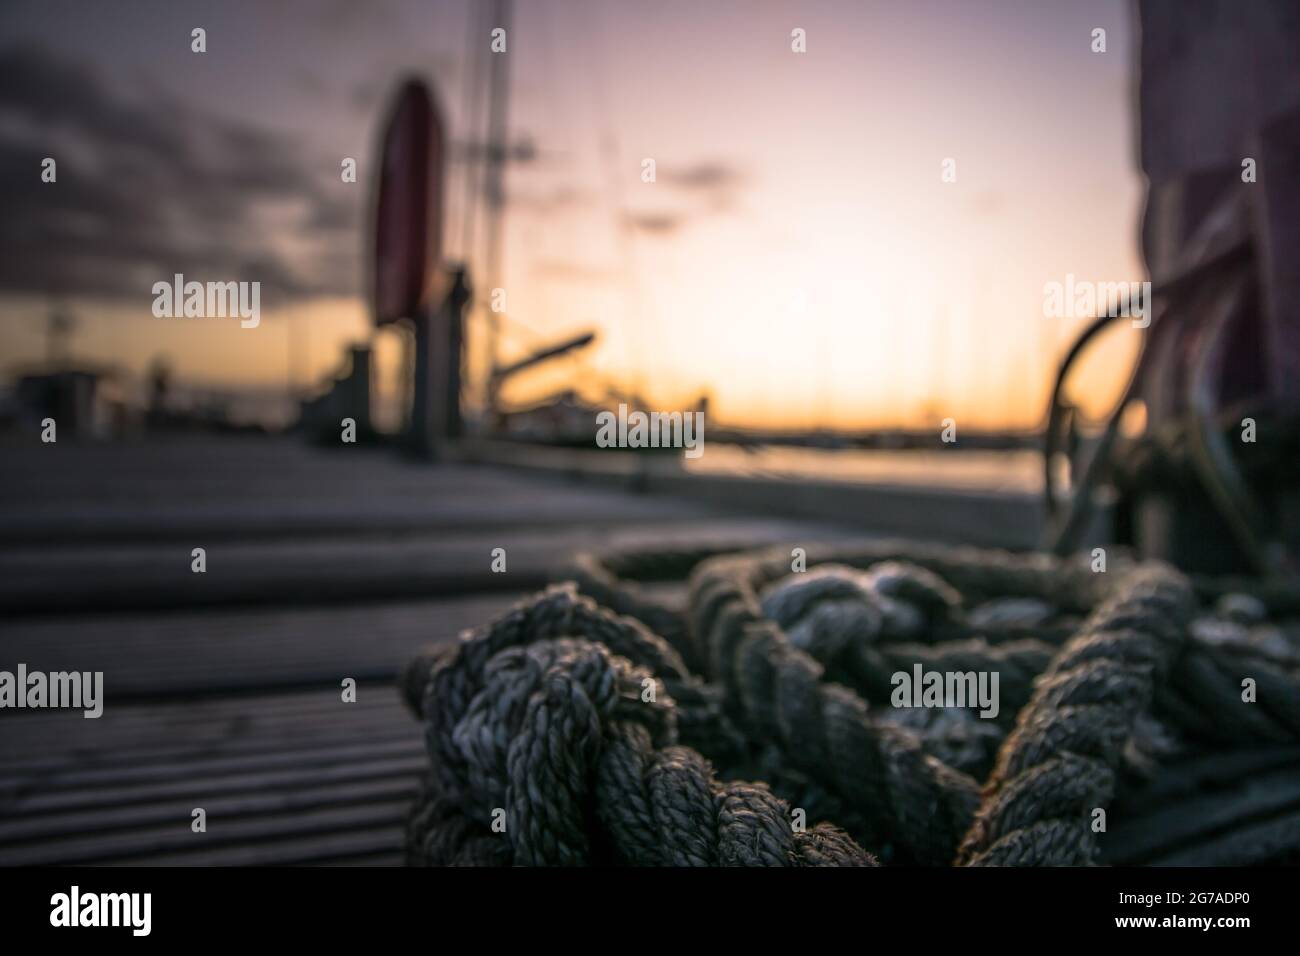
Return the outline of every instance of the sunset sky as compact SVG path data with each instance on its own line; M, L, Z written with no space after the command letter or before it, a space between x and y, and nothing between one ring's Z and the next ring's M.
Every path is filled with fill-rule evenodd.
M1043 283L1075 278L1111 282L1144 278L1136 241L1143 186L1135 154L1133 9L1123 0L933 0L825 3L523 0L510 27L511 140L535 147L507 166L504 271L508 310L506 359L541 341L593 327L600 339L587 356L521 380L508 396L520 401L572 382L599 398L599 380L638 388L655 408L680 407L707 390L714 419L732 424L843 427L931 424L947 416L971 426L1034 426L1041 418L1051 363L1085 319L1044 318ZM433 79L454 141L474 140L465 119L468 0L366 0L76 3L18 0L0 9L0 368L42 359L50 297L60 296L80 318L74 353L138 372L164 353L181 379L276 397L327 372L347 342L369 335L363 252L377 129L388 93L411 70ZM151 285L178 272L197 280L261 280L262 325L153 318ZM1125 324L1085 367L1074 395L1098 413L1122 383L1137 333ZM482 246L467 251L459 239L468 190L461 162L450 167L448 251L470 257L480 292L498 283L483 274ZM472 369L482 371L482 309L471 316ZM58 183L40 184L40 159L58 158ZM359 182L340 181L342 158L358 159ZM190 52L190 30L207 30L207 53ZM291 317L304 352L296 363L288 350ZM1107 30L1107 52L1090 52L1092 29ZM793 28L806 30L807 53L791 52ZM657 182L641 182L642 159L656 160ZM956 160L956 183L940 180L944 159Z

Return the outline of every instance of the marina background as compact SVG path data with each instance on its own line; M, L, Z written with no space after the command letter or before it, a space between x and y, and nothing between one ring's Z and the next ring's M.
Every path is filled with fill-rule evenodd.
M509 111L499 262L488 263L483 156L488 135L475 111L476 62L466 55L472 3L377 2L84 5L57 1L7 4L0 14L1 138L15 167L58 144L60 183L21 185L5 174L0 344L6 372L39 364L49 351L48 316L56 306L76 317L67 345L78 359L117 368L130 401L144 403L151 363L166 360L176 400L219 405L235 420L281 426L336 367L346 344L371 337L362 241L376 156L376 120L394 77L413 70L434 77L454 143L448 170L447 254L471 264L479 290L468 317L468 412L481 402L489 288L508 292L499 352L507 362L544 341L592 328L595 345L511 380L502 399L519 407L569 386L598 404L610 385L644 397L647 407L683 409L707 393L711 425L800 431L938 427L949 416L964 429L1030 430L1041 427L1055 361L1085 320L1044 317L1045 282L1138 280L1144 275L1136 245L1142 188L1132 131L1134 14L1125 3L1003 2L622 4L538 2L517 5L509 33ZM265 320L256 331L219 321L154 319L149 286L187 261L196 280L262 279ZM1123 386L1138 332L1118 328L1078 371L1070 397L1091 417L1103 416ZM376 420L395 422L401 348L391 330L374 335ZM208 52L190 52L193 26L208 30ZM340 181L341 158L358 160L358 182ZM808 53L791 53L793 28L806 30ZM1106 53L1090 52L1091 30L1106 29ZM641 182L642 159L656 159L657 182ZM956 159L957 182L940 181L943 159ZM126 214L130 202L147 202L151 215ZM38 212L41 228L18 232Z

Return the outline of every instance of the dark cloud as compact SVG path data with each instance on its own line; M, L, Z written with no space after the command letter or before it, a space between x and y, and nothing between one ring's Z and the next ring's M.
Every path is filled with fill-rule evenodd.
M360 283L360 231L366 184L341 182L339 157L313 156L294 138L234 119L191 109L159 90L144 101L112 89L87 66L39 50L11 48L0 50L0 209L0 290L94 296L151 303L151 284L179 272L199 281L260 280L264 308L309 295L357 293ZM45 156L57 160L57 183L44 184L39 176Z
M681 195L681 201L687 208L630 211L625 217L625 224L636 231L663 238L676 233L693 221L704 215L727 212L736 208L736 196L745 183L745 175L736 167L720 161L705 161L681 167L658 165L656 172L656 182L667 186Z
M710 193L732 193L744 183L744 176L739 169L720 161L706 161L679 168L659 166L657 170L657 181L687 191Z

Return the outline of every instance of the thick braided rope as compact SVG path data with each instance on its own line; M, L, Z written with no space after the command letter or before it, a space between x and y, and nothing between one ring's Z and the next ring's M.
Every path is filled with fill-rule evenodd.
M831 562L862 570L888 561L902 561L928 570L973 601L1010 596L1042 598L1070 611L1088 613L1112 586L1106 575L1093 574L1084 559L1061 559L1041 553L1018 554L1009 552L896 540L874 540L866 542L836 545L810 545L806 550L808 567ZM697 568L697 574L740 564L750 587L759 589L791 572L791 549L778 547L745 554L722 556ZM1111 578L1123 575L1134 563L1117 555L1111 559Z
M1046 553L1020 553L893 539L875 539L844 544L813 544L805 547L808 567L834 563L865 570L880 562L903 561L927 569L964 594L969 604L995 597L1017 596L1042 598L1066 611L1088 614L1137 563L1122 549L1112 549L1109 573L1093 574L1085 558L1062 559ZM752 565L752 586L759 588L790 573L792 544L757 549L698 547L579 554L560 578L577 582L582 593L588 593L602 604L632 616L673 614L672 609L641 590L636 582L683 579L714 557L724 566L732 561ZM1192 578L1198 597L1207 604L1227 594L1249 594L1258 598L1273 615L1300 614L1300 583L1295 580L1196 576ZM936 631L936 639L978 636L958 629ZM994 642L1000 637L999 631L981 627L979 634ZM1013 639L1035 635L1011 627L1005 636ZM1074 632L1058 632L1058 644ZM609 600L597 596L595 590L604 590Z
M999 753L997 764L984 790L984 801L958 853L960 865L1088 865L1097 854L1091 814L1111 802L1122 750L1133 733L1135 722L1150 706L1156 686L1166 679L1174 659L1184 650L1194 600L1188 580L1170 570L1156 567L1141 569L1090 617L1082 632L1066 646L1041 679L1029 704L1018 715L1016 726Z
M1007 724L1029 700L1036 679L1059 650L1045 640L1019 639L992 645L982 638L925 643L892 643L901 624L908 640L916 641L939 631L961 602L961 595L944 593L947 584L914 566L888 561L863 574L840 565L820 565L802 574L793 574L771 586L762 600L764 612L786 628L788 636L825 666L827 678L848 684L875 703L889 698L893 674L910 672L914 666L931 672L996 673L1000 680L1000 721ZM1177 674L1161 685L1155 713L1163 724L1199 740L1229 743L1245 739L1259 743L1300 741L1300 654L1278 635L1265 646L1252 645L1247 627L1220 618L1200 617L1205 630L1192 626L1192 639L1178 661ZM1041 620L1052 606L1034 599L1004 600L977 610L972 620ZM929 621L911 607L911 616L894 614L892 624L888 588L911 588L916 604L937 609ZM1257 707L1241 707L1240 690L1247 676L1266 689Z
M1088 817L1079 810L1084 803L1089 811L1107 806L1114 789L1114 770L1122 750L1175 659L1183 660L1193 599L1187 580L1167 569L1138 568L1116 581L1113 594L1082 633L1063 650L1044 678L1051 692L1038 691L1018 720L1018 734L1003 747L1001 767L1029 739L1032 753L1051 756L987 799L974 827L963 843L964 861L1011 863L1086 862L1093 851ZM750 714L773 709L744 684L745 668L728 669L727 656L736 631L753 630L753 592L744 586L756 578L753 567L715 562L696 576L693 588L694 633L712 652L712 675L737 695ZM746 730L776 734L793 760L818 750L793 746L817 738L807 722L798 735L778 723ZM921 860L927 859L914 843L920 836L893 805L891 831ZM1159 676L1152 676L1147 646L1153 635L1165 635ZM1111 708L1076 706L1101 687L1116 695ZM1295 682L1286 687L1275 687L1277 710L1288 711L1296 706ZM1006 839L986 855L979 851L982 830ZM780 637L770 637L762 652L783 660ZM1260 714L1243 707L1234 692L1217 694L1221 702L1235 700L1234 712ZM935 774L936 789L952 783L951 775ZM933 832L942 833L946 821L939 815ZM1075 658L1086 658L1089 662L1074 673ZM818 756L802 767L816 773ZM1091 658L1108 652L1114 660L1096 661ZM822 764L823 779L836 768ZM995 661L974 661L983 669ZM1072 749L1079 742L1093 749ZM1140 673L1123 673L1121 665ZM877 726L878 737L889 732ZM891 795L888 786L876 792ZM1070 675L1053 681L1064 670ZM1024 730L1026 720L1035 733Z
M1182 649L1171 677L1157 688L1155 712L1161 721L1194 739L1210 743L1269 742L1300 742L1300 655L1293 650L1264 650L1239 640L1215 644L1195 636ZM874 702L888 699L891 674L909 671L916 663L928 670L947 672L998 672L1003 717L1013 716L1031 697L1037 677L1060 650L1049 641L1023 638L992 643L982 637L956 641L937 638L937 643L890 643L887 636L842 612L821 617L841 626L825 628L807 648L826 667L830 678L849 684ZM1142 566L1125 565L1121 573L1087 574L1102 583L1091 591L1096 596L1125 592ZM1242 680L1249 676L1259 687L1259 706L1241 707ZM1268 593L1284 607L1289 606L1284 589L1274 583ZM1037 588L1020 569L1011 573L1022 589ZM1064 580L1079 579L1079 564L1063 564ZM932 636L945 633L944 621L931 621L925 630ZM847 587L851 583L829 578L821 590ZM999 559L1004 568L1013 565L1017 559L1005 555ZM785 580L807 579L824 564L804 575L790 575ZM722 563L721 574L733 573L734 567ZM818 611L837 610L831 605L823 605ZM1085 590L1076 583L1076 593Z
M896 540L874 540L850 545L814 545L805 549L809 566L834 562L861 569L887 561L903 561L928 569L970 598L1014 595L1043 598L1077 613L1087 613L1104 594L1105 586L1080 562L1065 562L1046 554L1024 555ZM637 581L680 579L703 567L724 571L737 561L747 570L746 585L757 590L790 572L791 547L776 547L744 552L733 549L696 547L639 552L586 553L578 555L560 577L576 582L580 591L617 612L637 618L670 642L696 671L700 669L683 615L643 591ZM1061 643L1070 633L1044 629L1022 632L1013 628L1005 636L1010 639L1049 636ZM935 632L936 641L977 636L956 623ZM1132 563L1118 556L1112 562L1118 574ZM986 628L979 635L996 642L1001 635Z
M890 676L918 664L929 671L998 672L1004 722L1029 701L1035 678L1077 629L1054 624L973 626L956 619L929 621L924 641L889 642L887 635L865 640L860 622L842 621L844 636L840 647L804 646L825 669L825 678L848 685L873 701L888 700ZM1207 743L1231 744L1243 739L1283 742L1300 740L1300 657L1265 653L1243 645L1215 646L1196 639L1178 663L1175 675L1158 690L1156 711L1162 720ZM1095 575L1084 560L937 546L912 542L883 541L809 549L809 571L831 564L863 569L899 560L934 572L947 583L957 583L968 605L982 598L1027 597L1075 612L1087 612L1123 582L1136 565L1124 557L1113 558L1110 572ZM790 547L730 555L701 565L709 549L673 550L655 554L583 555L577 561L579 587L601 602L644 621L659 621L658 628L697 673L707 669L683 616L642 593L634 584L618 577L653 569L659 575L697 567L697 577L713 574L736 577L741 587L756 593L790 574ZM1197 593L1209 600L1227 593L1255 593L1275 612L1290 613L1300 606L1300 589L1295 582L1196 579ZM1260 685L1260 707L1240 708L1241 682L1249 676Z
M644 593L637 582L649 579L643 562L634 562L631 556L624 554L598 556L589 552L578 555L560 577L574 581L579 591L618 614L633 617L670 643L679 653L689 646L685 632L685 621L681 614ZM717 553L711 550L690 550L686 551L657 551L653 570L658 573L669 573L670 577L685 578L697 563ZM693 668L695 662L687 661Z
M1282 656L1235 646L1221 647L1192 638L1174 663L1169 677L1156 690L1152 712L1170 727L1197 741L1230 746L1247 740L1258 744L1300 742L1300 655ZM876 644L858 641L835 661L821 661L827 668L826 678L848 684L870 701L887 701L891 692L890 676L920 666L926 671L1000 674L1000 722L1010 722L1030 700L1039 677L1061 650L1047 642L1025 639L997 645L974 639L936 644ZM1258 706L1242 708L1240 696L1245 678L1255 680L1258 690Z
M677 729L682 742L697 749L714 761L729 764L737 760L746 748L744 737L725 715L721 690L700 681L688 671L676 650L638 620L612 613L576 591L571 583L552 586L531 600L519 603L487 627L468 632L460 640L461 653L472 658L475 671L481 671L487 660L505 648L557 637L575 636L607 646L611 651L651 671L666 687L675 704ZM412 711L426 717L426 734L432 754L441 729L466 707L466 690L446 675L436 687L429 678L434 668L445 656L445 648L436 648L428 654L416 657L406 668L402 680L404 695ZM429 711L430 695L436 698L436 709ZM455 767L454 752L445 755Z
M433 770L409 828L412 857L434 863L580 864L607 860L640 865L870 865L875 861L840 831L827 825L797 827L789 807L760 785L718 782L708 762L695 751L677 744L677 705L650 671L613 652L608 639L638 657L654 660L687 687L690 681L665 645L635 622L613 616L562 587L547 592L450 649L418 662L405 679L409 696L418 697L427 725ZM504 833L492 834L492 811L504 812ZM564 632L602 637L601 643L550 635ZM642 693L649 683L659 688L650 701Z
M776 740L796 772L802 771L830 790L830 804L843 808L835 816L861 839L870 841L871 833L856 828L848 815L862 804L862 794L845 793L832 765L818 764L821 747L807 748L811 728L763 718L772 701L738 686L739 677L755 668L727 667L715 654L729 639L715 628L741 630L755 622L753 607L759 587L789 573L789 549L774 549L766 554L723 557L697 568L693 579L690 625L678 640L679 649L740 701L738 721L749 734ZM1202 737L1230 742L1300 740L1300 676L1295 663L1196 643L1185 647L1175 660L1176 679L1161 681L1157 695L1159 716ZM914 560L986 597L1013 595L1042 598L1077 610L1113 591L1127 591L1137 566L1118 562L1108 574L1094 574L1086 564L1037 555L1023 556L880 543L818 555L852 566L869 567L881 560ZM998 672L1002 680L1003 719L1013 716L1031 699L1036 679L1058 651L1050 642L1020 639L998 644L975 640L929 644L893 644L856 641L839 661L820 659L831 668L830 677L844 680L876 699L887 699L890 675L918 664L931 671ZM1240 693L1242 675L1255 677L1269 702L1267 707L1242 707ZM910 835L896 817L885 830L914 853ZM784 654L779 637L764 644L746 644L749 654L758 646L778 660ZM937 788L952 782L952 774L936 770L932 778ZM877 727L874 736L892 737L896 730ZM797 685L799 665L790 682ZM816 706L800 711L815 715Z
M760 558L716 559L693 579L690 621L683 627L636 591L622 588L608 566L589 558L579 562L578 579L586 591L644 619L659 620L685 658L724 688L738 723L751 738L775 742L795 772L808 775L838 806L871 809L854 815L860 820L870 819L878 830L857 832L861 838L880 838L892 844L898 858L933 864L948 862L978 803L976 781L924 753L924 740L909 730L872 721L862 700L845 688L822 682L822 668L808 655L790 645L778 629L765 622L753 596L754 589L788 571L789 551L770 551ZM1015 557L891 542L874 542L848 552L834 551L833 559L863 567L901 556L960 580L968 589L1059 597L1062 582L1059 563L1052 559ZM1087 590L1075 603L1085 606L1094 594L1092 581L1080 577L1076 591ZM925 651L902 649L909 663L925 656ZM1018 648L1001 652L1007 661L1017 661ZM697 558L687 554L677 562L679 567ZM627 561L610 563L626 569Z
M958 841L969 825L978 802L977 781L926 754L921 737L903 728L873 721L863 700L849 689L822 680L822 668L812 657L791 645L778 626L764 618L752 592L735 577L716 573L692 578L692 633L707 676L724 688L731 713L748 737L776 744L792 767L810 776L846 804L869 808L883 839L890 843L899 859L933 865L949 862Z
M909 560L964 585L966 595L1035 597L1078 611L1106 599L1043 677L1070 703L1035 692L1033 675L1045 669L1059 638L1024 640L1013 630L998 636L1002 642L942 640L962 629L931 619L924 635L941 643L855 641L839 659L814 645L835 677L842 666L860 670L855 685L916 663L935 670L996 670L1004 677L1003 697L1011 713L1029 701L1004 749L979 816L962 843L962 862L1088 862L1094 849L1080 806L1103 807L1110 799L1119 752L1132 735L1133 721L1153 700L1162 717L1238 742L1242 731L1262 740L1300 740L1300 678L1295 659L1238 647L1206 646L1186 639L1186 613L1161 633L1157 612L1192 604L1186 581L1174 573L1116 565L1104 576L1054 559L883 543L817 556L862 569L893 559ZM759 589L789 573L789 550L718 558L695 569L689 620L626 586L610 568L651 581L696 566L707 550L627 559L612 565L592 558L578 578L587 592L604 588L603 598L641 619L660 619L673 647L632 622L593 609L531 608L501 622L500 633L570 633L573 626L621 642L633 658L646 654L692 701L678 715L697 714L697 738L708 740L707 726L728 724L705 748L742 753L728 715L759 749L758 774L819 819L835 819L870 845L883 834L898 859L946 863L974 807L973 780L920 753L916 735L871 721L857 695L824 682L818 664L755 610ZM411 824L412 841L427 847L430 860L503 863L499 840L484 839L482 822L457 819L458 800L450 799L435 777ZM1242 707L1238 696L1242 674L1258 680L1263 707ZM923 840L922 826L945 830L945 817L955 820L953 842ZM682 657L719 682L717 687L690 681ZM1020 772L1014 752L1031 753L1044 759ZM1153 633L1166 639L1157 661L1145 653ZM899 789L901 767L921 782L909 793ZM832 757L848 755L859 775L838 770ZM929 811L909 817L903 796ZM432 846L439 838L456 844L449 855ZM1111 712L1123 697L1127 724ZM1055 681L1063 670L1080 670L1069 680ZM927 594L908 595L923 604Z

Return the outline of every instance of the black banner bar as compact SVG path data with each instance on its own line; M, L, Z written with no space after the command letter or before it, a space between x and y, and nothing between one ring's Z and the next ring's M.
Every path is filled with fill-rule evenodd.
M892 868L845 870L611 870L201 869L77 869L0 870L0 907L6 939L75 937L78 945L138 941L234 943L257 939L333 945L419 938L435 949L490 944L521 934L540 946L559 932L571 943L605 946L618 937L624 945L654 947L694 926L710 938L736 940L814 925L865 940L886 933L919 934L918 940L961 938L973 943L989 932L1006 942L1047 931L1057 940L1112 938L1184 940L1195 934L1228 943L1244 932L1291 933L1296 923L1293 871L1270 869L1239 870L1207 869L949 870Z

